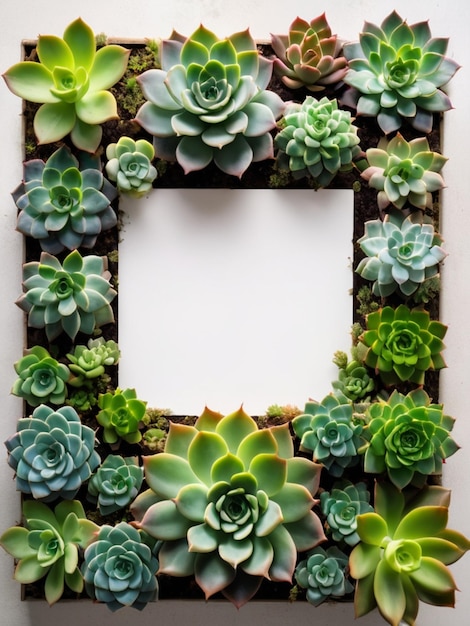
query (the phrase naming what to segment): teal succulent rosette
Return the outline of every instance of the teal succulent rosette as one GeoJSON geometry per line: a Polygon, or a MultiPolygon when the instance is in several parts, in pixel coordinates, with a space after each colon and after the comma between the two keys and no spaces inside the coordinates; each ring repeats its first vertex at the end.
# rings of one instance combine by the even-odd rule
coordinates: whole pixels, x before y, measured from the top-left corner
{"type": "Polygon", "coordinates": [[[97,505],[101,514],[108,515],[126,507],[137,495],[142,484],[143,478],[143,469],[138,464],[137,458],[127,457],[125,458],[118,455],[108,455],[101,465],[89,480],[87,498],[97,505]]]}
{"type": "Polygon", "coordinates": [[[307,459],[293,456],[293,445],[287,424],[259,430],[254,420],[241,410],[224,417],[206,409],[194,426],[172,423],[163,453],[144,458],[145,478],[150,489],[138,496],[131,509],[137,521],[135,525],[163,543],[159,554],[160,572],[178,576],[193,575],[207,598],[220,591],[237,606],[243,605],[255,594],[264,578],[276,581],[291,581],[296,564],[297,552],[310,549],[325,538],[320,520],[312,510],[320,476],[320,467],[307,459]]]}
{"type": "Polygon", "coordinates": [[[307,558],[299,562],[295,571],[295,579],[298,585],[306,590],[306,599],[315,606],[319,606],[324,600],[341,598],[345,595],[350,593],[355,589],[345,574],[348,565],[348,556],[341,551],[337,546],[331,546],[325,550],[318,546],[308,553],[307,558]]]}
{"type": "Polygon", "coordinates": [[[331,491],[332,492],[324,491],[320,494],[320,503],[322,512],[326,517],[327,530],[334,541],[352,546],[356,545],[359,541],[359,537],[357,533],[357,516],[366,512],[374,511],[370,501],[370,494],[364,482],[354,484],[349,481],[335,482],[331,491]]]}

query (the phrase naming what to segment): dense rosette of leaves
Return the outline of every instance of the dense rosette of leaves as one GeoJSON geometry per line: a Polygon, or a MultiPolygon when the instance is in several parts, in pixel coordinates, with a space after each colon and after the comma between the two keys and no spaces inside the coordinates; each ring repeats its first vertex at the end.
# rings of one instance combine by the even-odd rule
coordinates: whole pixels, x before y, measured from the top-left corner
{"type": "Polygon", "coordinates": [[[391,204],[399,209],[404,208],[407,203],[421,209],[432,208],[432,193],[442,189],[445,185],[444,180],[440,172],[448,159],[437,152],[431,152],[426,137],[419,137],[407,142],[399,132],[390,141],[385,138],[381,138],[376,148],[369,148],[366,152],[368,166],[360,175],[368,181],[370,187],[378,190],[377,201],[380,209],[385,209],[391,204]]]}
{"type": "Polygon", "coordinates": [[[121,438],[129,443],[136,443],[140,441],[142,437],[139,428],[146,411],[147,403],[137,398],[135,389],[128,389],[122,390],[118,388],[112,392],[108,392],[99,396],[98,403],[100,410],[96,418],[98,422],[104,429],[103,438],[105,442],[112,444],[118,443],[121,438]]]}
{"type": "Polygon", "coordinates": [[[143,481],[143,469],[137,464],[137,459],[132,457],[124,458],[118,455],[109,455],[92,476],[88,484],[88,499],[97,504],[101,514],[107,515],[124,508],[136,497],[143,481]]]}
{"type": "Polygon", "coordinates": [[[366,331],[360,336],[360,342],[365,351],[364,358],[365,364],[375,369],[386,385],[393,385],[401,382],[408,381],[423,385],[426,371],[432,369],[438,370],[446,366],[441,353],[444,348],[443,340],[448,327],[436,320],[431,320],[428,312],[420,308],[410,309],[405,305],[401,305],[395,309],[389,306],[369,314],[366,319],[366,331]]]}
{"type": "Polygon", "coordinates": [[[386,297],[398,290],[405,296],[411,296],[425,280],[438,275],[439,265],[447,255],[441,246],[442,240],[439,234],[435,232],[432,222],[417,213],[413,213],[407,217],[394,210],[387,214],[384,220],[372,220],[365,223],[365,233],[358,241],[361,249],[367,256],[359,262],[356,271],[364,278],[373,282],[372,292],[377,296],[386,297]]]}
{"type": "Polygon", "coordinates": [[[175,33],[161,44],[161,69],[147,70],[138,79],[147,102],[138,111],[136,119],[154,138],[156,156],[171,161],[178,161],[186,173],[205,168],[212,160],[223,172],[240,177],[251,163],[273,157],[272,131],[285,106],[277,94],[266,89],[272,74],[272,61],[260,56],[255,43],[248,30],[236,33],[222,40],[202,25],[188,39],[175,33]]]}
{"type": "Polygon", "coordinates": [[[91,335],[96,328],[114,321],[114,315],[110,305],[116,294],[109,281],[111,275],[107,269],[107,258],[94,255],[83,256],[75,249],[61,262],[55,257],[46,252],[41,253],[40,261],[27,262],[23,266],[23,289],[25,293],[17,300],[18,306],[28,313],[28,325],[34,328],[44,328],[50,342],[64,331],[72,340],[80,332],[91,335]]]}
{"type": "Polygon", "coordinates": [[[103,375],[106,367],[116,365],[120,357],[120,353],[117,342],[110,340],[105,340],[102,336],[95,339],[89,339],[86,345],[76,345],[73,352],[66,355],[70,362],[69,367],[74,376],[69,382],[72,386],[79,387],[86,384],[86,383],[103,375]]]}
{"type": "Polygon", "coordinates": [[[118,117],[115,97],[107,90],[122,78],[126,69],[130,51],[118,45],[107,45],[96,51],[95,37],[91,28],[79,18],[67,26],[62,38],[50,35],[39,35],[36,51],[39,61],[24,61],[11,66],[4,75],[7,86],[15,94],[25,100],[42,104],[35,115],[34,128],[39,144],[46,144],[59,141],[70,133],[71,140],[78,149],[93,153],[98,149],[102,135],[101,123],[118,117]]]}
{"type": "Polygon", "coordinates": [[[293,429],[301,441],[301,447],[305,450],[310,450],[313,454],[313,460],[323,464],[331,475],[337,477],[342,476],[345,468],[354,465],[358,462],[358,450],[363,442],[361,434],[363,429],[362,425],[353,421],[353,406],[350,400],[338,392],[336,395],[330,394],[325,397],[321,403],[312,401],[306,403],[304,414],[295,417],[292,421],[293,429]]]}
{"type": "Polygon", "coordinates": [[[385,620],[393,626],[404,623],[413,626],[418,612],[420,600],[436,606],[454,606],[456,585],[447,565],[457,561],[470,547],[470,543],[462,534],[447,528],[450,491],[441,487],[425,487],[412,501],[407,503],[404,494],[388,483],[376,484],[375,503],[375,512],[358,516],[358,531],[361,541],[352,551],[349,561],[351,576],[356,579],[355,604],[356,617],[360,617],[377,607],[385,620]]]}
{"type": "Polygon", "coordinates": [[[391,481],[400,489],[412,482],[423,482],[427,474],[441,474],[443,460],[455,453],[459,447],[449,434],[454,424],[454,418],[444,414],[442,404],[432,404],[427,392],[419,388],[405,396],[397,391],[393,392],[387,402],[381,401],[371,404],[368,410],[368,442],[365,453],[364,471],[379,474],[386,471],[391,481]]]}
{"type": "Polygon", "coordinates": [[[151,143],[144,139],[133,140],[132,138],[124,136],[119,139],[117,143],[109,144],[106,149],[106,155],[108,159],[106,166],[106,171],[111,181],[115,181],[120,192],[136,198],[143,196],[152,188],[152,182],[157,178],[157,171],[151,162],[154,158],[155,154],[154,149],[151,143]]]}
{"type": "Polygon", "coordinates": [[[374,379],[371,375],[369,370],[365,367],[361,361],[354,360],[345,363],[345,367],[339,367],[338,380],[332,382],[332,387],[354,403],[367,401],[373,393],[376,385],[374,379]]]}
{"type": "Polygon", "coordinates": [[[8,452],[8,462],[15,472],[17,489],[23,493],[30,494],[36,499],[48,502],[58,498],[73,499],[83,482],[87,480],[100,463],[100,458],[95,449],[95,434],[91,428],[81,424],[79,416],[71,406],[61,407],[55,411],[46,405],[41,405],[34,410],[32,417],[22,418],[18,421],[18,431],[5,442],[8,452]]]}
{"type": "Polygon", "coordinates": [[[298,585],[306,590],[307,601],[316,606],[320,605],[324,600],[331,599],[340,598],[354,590],[353,586],[346,576],[345,571],[348,566],[348,557],[334,545],[325,550],[319,546],[315,548],[308,553],[307,558],[299,562],[295,571],[295,578],[298,585]]]}
{"type": "Polygon", "coordinates": [[[131,509],[137,521],[135,525],[163,542],[160,552],[160,572],[176,576],[194,576],[207,598],[220,591],[237,606],[241,606],[255,594],[263,578],[275,581],[290,581],[295,568],[297,551],[307,550],[325,539],[320,520],[312,510],[320,476],[320,467],[305,458],[293,457],[293,446],[288,424],[259,430],[255,422],[241,410],[223,417],[206,409],[194,426],[172,423],[163,453],[144,457],[145,478],[150,489],[138,496],[131,509]]]}
{"type": "Polygon", "coordinates": [[[83,579],[78,567],[79,555],[79,548],[84,549],[98,530],[98,526],[86,518],[83,507],[79,501],[63,501],[56,505],[53,512],[46,504],[26,499],[23,503],[24,527],[14,526],[4,532],[0,538],[0,545],[18,561],[15,570],[14,579],[23,584],[30,584],[45,577],[45,595],[47,602],[51,605],[60,599],[64,590],[64,584],[76,593],[81,593],[83,589],[83,579]]]}
{"type": "Polygon", "coordinates": [[[343,99],[343,103],[356,109],[358,115],[375,116],[385,135],[401,128],[403,120],[407,120],[417,130],[427,134],[432,130],[434,112],[447,111],[452,107],[451,101],[441,88],[448,83],[460,66],[455,61],[445,56],[448,43],[447,39],[432,37],[428,22],[420,22],[409,26],[394,10],[384,20],[380,26],[365,22],[359,41],[345,44],[343,53],[349,62],[349,68],[343,80],[350,87],[343,99]]]}
{"type": "Polygon", "coordinates": [[[338,172],[351,169],[353,160],[360,152],[357,129],[352,122],[351,113],[338,109],[337,101],[324,97],[318,101],[312,96],[307,96],[302,104],[293,102],[287,106],[285,114],[280,123],[281,129],[275,138],[275,144],[279,151],[277,157],[279,168],[290,170],[295,178],[310,176],[314,178],[317,185],[321,187],[327,186],[338,172]]]}
{"type": "Polygon", "coordinates": [[[125,522],[121,522],[114,527],[107,525],[101,526],[95,540],[89,545],[85,551],[82,571],[85,583],[85,588],[89,596],[96,601],[105,603],[109,609],[113,612],[126,606],[141,610],[145,607],[148,602],[155,600],[158,590],[156,574],[158,567],[158,560],[156,555],[158,547],[154,541],[144,533],[137,530],[125,522]]]}
{"type": "Polygon", "coordinates": [[[24,398],[30,406],[35,407],[44,403],[49,403],[62,406],[67,396],[67,383],[70,377],[70,371],[68,367],[54,359],[44,347],[37,345],[25,351],[25,355],[13,365],[19,378],[14,382],[11,392],[15,395],[24,398]]]}
{"type": "Polygon", "coordinates": [[[342,46],[336,35],[333,35],[324,13],[309,22],[298,17],[290,25],[288,35],[277,35],[271,34],[271,45],[278,58],[274,59],[274,70],[286,86],[292,89],[305,87],[310,91],[321,91],[328,85],[334,85],[342,80],[347,70],[347,61],[345,57],[340,55],[342,46]]]}
{"type": "Polygon", "coordinates": [[[110,203],[117,197],[117,189],[102,175],[99,157],[83,156],[82,165],[66,146],[62,146],[50,156],[46,163],[39,158],[24,162],[24,180],[14,191],[12,195],[19,210],[17,229],[23,234],[38,239],[42,249],[52,254],[58,253],[66,248],[72,250],[79,247],[92,248],[99,234],[115,226],[117,222],[116,214],[110,203]]]}
{"type": "Polygon", "coordinates": [[[359,536],[357,533],[357,515],[373,511],[373,507],[369,503],[370,499],[370,495],[364,482],[353,484],[348,481],[343,482],[335,483],[331,492],[323,491],[320,495],[320,502],[322,512],[326,517],[327,530],[335,542],[344,542],[350,546],[356,545],[359,541],[359,536]]]}

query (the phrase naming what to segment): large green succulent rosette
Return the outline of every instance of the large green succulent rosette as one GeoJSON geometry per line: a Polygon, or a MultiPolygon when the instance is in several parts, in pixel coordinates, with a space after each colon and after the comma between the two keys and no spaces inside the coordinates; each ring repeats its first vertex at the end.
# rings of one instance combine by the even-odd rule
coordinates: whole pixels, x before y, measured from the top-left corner
{"type": "Polygon", "coordinates": [[[320,520],[312,510],[320,476],[320,467],[307,459],[293,456],[293,445],[288,425],[258,430],[257,424],[242,409],[225,417],[206,409],[194,426],[172,423],[164,452],[144,459],[145,477],[150,489],[137,497],[131,509],[136,519],[135,525],[163,542],[159,555],[160,563],[159,572],[176,576],[193,576],[207,598],[220,591],[237,606],[243,605],[255,594],[263,578],[275,581],[292,581],[298,551],[309,550],[325,538],[320,520]]]}
{"type": "Polygon", "coordinates": [[[248,30],[236,33],[220,41],[215,34],[201,25],[188,39],[176,33],[161,43],[161,69],[146,70],[138,79],[147,102],[138,111],[136,121],[153,136],[156,156],[169,161],[177,161],[186,173],[202,169],[213,161],[223,172],[240,177],[251,163],[273,157],[273,145],[271,133],[285,106],[277,94],[266,89],[272,74],[272,61],[260,56],[255,43],[248,30]]]}

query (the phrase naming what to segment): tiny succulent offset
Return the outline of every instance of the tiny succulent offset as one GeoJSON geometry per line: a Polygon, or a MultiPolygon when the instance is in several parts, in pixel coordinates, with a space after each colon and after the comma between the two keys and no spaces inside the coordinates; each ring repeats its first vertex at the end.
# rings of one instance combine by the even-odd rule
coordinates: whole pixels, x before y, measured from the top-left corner
{"type": "Polygon", "coordinates": [[[364,482],[353,484],[349,481],[342,481],[334,484],[331,492],[323,491],[320,495],[320,503],[322,512],[326,517],[327,530],[334,541],[352,546],[356,545],[359,541],[359,536],[357,533],[357,515],[375,510],[370,503],[370,495],[364,482]]]}
{"type": "Polygon", "coordinates": [[[120,192],[137,198],[142,196],[149,192],[152,187],[152,182],[157,178],[157,171],[151,162],[155,156],[155,152],[151,143],[144,139],[139,139],[136,141],[129,137],[121,137],[117,143],[109,144],[106,149],[106,155],[108,159],[106,166],[106,170],[107,174],[111,180],[116,182],[117,187],[120,192]]]}
{"type": "Polygon", "coordinates": [[[101,460],[95,448],[95,434],[91,428],[82,424],[76,411],[71,406],[64,406],[55,410],[45,405],[40,405],[34,411],[31,417],[19,419],[17,427],[18,431],[5,442],[8,453],[8,462],[16,474],[17,489],[25,494],[31,494],[33,498],[47,502],[61,498],[70,500],[74,498],[83,482],[87,481],[99,465],[101,460]]]}
{"type": "Polygon", "coordinates": [[[131,509],[136,519],[136,525],[163,542],[159,554],[160,572],[180,576],[193,575],[207,598],[220,591],[237,606],[243,605],[254,595],[265,577],[274,581],[291,581],[296,563],[297,552],[312,548],[325,538],[319,518],[312,510],[320,476],[320,467],[305,458],[295,457],[288,424],[259,430],[254,420],[241,410],[224,417],[206,409],[193,426],[172,423],[163,453],[144,457],[145,476],[149,489],[138,496],[131,509]]]}
{"type": "Polygon", "coordinates": [[[100,528],[86,517],[82,504],[77,500],[63,501],[56,505],[53,511],[44,503],[26,499],[23,503],[23,511],[24,527],[16,526],[4,532],[0,538],[0,545],[18,561],[15,569],[14,578],[22,584],[30,584],[45,577],[45,597],[50,606],[58,601],[64,592],[64,584],[78,595],[83,589],[83,580],[79,567],[79,548],[83,550],[100,528]]]}
{"type": "Polygon", "coordinates": [[[99,509],[101,514],[107,515],[124,508],[136,497],[141,486],[143,478],[143,469],[138,464],[136,458],[124,458],[118,455],[109,455],[100,466],[90,479],[88,486],[88,499],[95,503],[99,509]]]}
{"type": "Polygon", "coordinates": [[[437,152],[431,152],[426,137],[418,137],[407,142],[400,133],[391,139],[381,138],[376,148],[369,148],[366,152],[368,166],[360,175],[368,181],[370,187],[378,190],[377,202],[380,209],[386,209],[390,204],[399,209],[407,208],[407,204],[424,210],[432,207],[432,193],[441,189],[446,185],[440,171],[448,159],[437,152]]]}
{"type": "Polygon", "coordinates": [[[356,617],[361,617],[377,607],[384,619],[393,626],[404,623],[413,626],[418,613],[420,600],[438,606],[454,606],[456,584],[447,566],[461,558],[470,547],[470,542],[461,533],[447,528],[450,491],[438,486],[426,487],[412,502],[406,503],[404,494],[388,483],[377,483],[375,494],[375,511],[358,516],[358,531],[361,541],[352,551],[349,561],[352,578],[356,578],[355,605],[356,617]]]}
{"type": "Polygon", "coordinates": [[[158,560],[156,554],[159,545],[145,533],[134,528],[126,522],[121,522],[114,526],[104,525],[100,527],[95,539],[85,550],[82,571],[86,591],[91,598],[106,605],[113,612],[127,606],[140,610],[144,608],[147,603],[155,600],[158,592],[158,585],[156,575],[158,568],[158,560]]]}
{"type": "Polygon", "coordinates": [[[356,271],[365,279],[373,282],[372,292],[377,296],[386,297],[398,290],[407,297],[415,293],[419,286],[431,277],[435,277],[439,271],[439,265],[447,255],[442,246],[441,236],[435,232],[431,219],[415,212],[406,217],[400,211],[392,210],[385,217],[383,221],[379,219],[366,222],[364,235],[357,240],[361,249],[367,256],[359,262],[356,271]]]}
{"type": "Polygon", "coordinates": [[[71,374],[69,368],[52,357],[44,347],[37,345],[25,351],[25,355],[18,361],[14,365],[18,378],[13,385],[11,392],[15,395],[24,398],[30,406],[35,407],[41,404],[51,404],[60,405],[64,403],[68,393],[67,386],[71,374]]]}
{"type": "Polygon", "coordinates": [[[279,124],[281,129],[275,138],[275,144],[278,149],[277,161],[280,168],[289,170],[296,179],[310,175],[321,188],[327,186],[339,171],[351,169],[353,160],[359,155],[359,138],[350,113],[338,108],[337,100],[329,100],[326,96],[317,101],[313,96],[307,96],[302,104],[292,103],[287,106],[285,113],[279,124]]]}
{"type": "Polygon", "coordinates": [[[306,590],[306,598],[312,604],[317,606],[327,599],[336,599],[352,592],[354,588],[352,584],[348,579],[345,572],[348,567],[348,556],[341,551],[337,546],[331,546],[325,550],[321,547],[316,547],[308,553],[307,558],[299,562],[295,571],[295,579],[298,585],[306,590]]]}
{"type": "Polygon", "coordinates": [[[446,111],[452,108],[451,101],[441,88],[449,82],[459,68],[458,64],[446,55],[448,39],[432,37],[428,22],[420,22],[409,26],[394,10],[383,21],[380,26],[366,22],[358,41],[344,44],[344,54],[348,61],[349,68],[343,80],[350,87],[343,99],[344,104],[357,109],[357,114],[376,117],[380,127],[385,134],[398,130],[406,119],[417,131],[428,133],[432,130],[434,113],[446,111]]]}
{"type": "Polygon", "coordinates": [[[419,308],[410,309],[404,303],[396,308],[386,306],[368,315],[366,319],[366,329],[360,338],[360,347],[364,352],[364,363],[376,371],[386,385],[394,385],[398,383],[407,381],[423,385],[426,371],[431,369],[438,370],[446,367],[444,360],[441,353],[445,347],[443,340],[447,331],[447,326],[437,320],[431,320],[429,313],[423,309],[419,308]]]}
{"type": "Polygon", "coordinates": [[[117,190],[101,173],[99,157],[83,154],[82,165],[66,146],[62,146],[45,162],[37,158],[24,163],[24,180],[15,190],[12,195],[19,210],[17,229],[23,234],[38,239],[42,249],[52,254],[57,254],[66,248],[72,250],[80,247],[93,248],[100,233],[115,226],[117,222],[116,214],[110,203],[117,197],[117,190]]]}
{"type": "Polygon", "coordinates": [[[460,448],[450,435],[455,421],[452,417],[444,414],[442,404],[434,404],[423,389],[415,389],[405,396],[395,390],[387,401],[381,401],[371,404],[368,410],[368,423],[367,430],[368,442],[365,449],[364,468],[365,472],[380,474],[386,472],[391,482],[401,489],[414,482],[420,487],[428,475],[442,473],[442,462],[460,448]]]}
{"type": "Polygon", "coordinates": [[[75,249],[61,263],[58,258],[46,252],[41,253],[40,262],[34,261],[23,264],[23,287],[24,293],[17,301],[17,305],[28,314],[28,325],[33,328],[44,328],[50,342],[64,332],[73,340],[79,332],[91,335],[95,329],[114,321],[114,314],[110,305],[116,294],[109,281],[111,276],[107,269],[107,258],[94,255],[83,256],[75,249]]]}
{"type": "Polygon", "coordinates": [[[136,393],[135,389],[128,389],[122,390],[118,388],[113,392],[108,392],[99,396],[98,403],[99,408],[101,409],[97,415],[97,421],[104,428],[103,437],[104,441],[110,444],[118,444],[121,439],[129,443],[137,443],[141,440],[142,435],[139,429],[146,411],[146,402],[138,399],[136,393]]]}
{"type": "Polygon", "coordinates": [[[107,45],[96,51],[95,37],[91,28],[79,18],[67,26],[62,38],[50,35],[40,35],[37,44],[38,62],[23,61],[11,66],[3,76],[9,89],[16,95],[28,101],[42,104],[34,116],[34,128],[39,144],[46,144],[58,141],[70,134],[71,140],[78,149],[93,153],[98,149],[102,136],[101,123],[118,117],[116,100],[108,90],[122,77],[126,69],[130,51],[121,46],[107,45]]]}
{"type": "Polygon", "coordinates": [[[154,136],[154,144],[157,157],[170,161],[177,161],[186,173],[205,168],[212,161],[225,173],[240,177],[251,163],[274,157],[271,132],[284,109],[284,103],[276,93],[266,89],[272,74],[272,61],[260,56],[255,42],[248,31],[239,32],[221,40],[202,25],[187,38],[175,33],[161,44],[161,69],[146,70],[138,79],[147,102],[138,111],[136,119],[147,132],[154,136]]]}
{"type": "Polygon", "coordinates": [[[67,354],[67,357],[70,362],[69,368],[73,375],[69,384],[75,387],[80,387],[101,376],[105,373],[105,368],[109,366],[116,365],[120,357],[120,351],[117,343],[113,340],[105,340],[102,336],[95,339],[89,339],[86,345],[76,345],[72,353],[67,354]]]}
{"type": "Polygon", "coordinates": [[[370,370],[360,361],[354,359],[349,362],[345,354],[346,359],[342,366],[337,363],[339,367],[338,380],[332,382],[333,389],[337,391],[354,403],[367,402],[374,394],[376,388],[376,384],[370,370]]]}
{"type": "Polygon", "coordinates": [[[328,85],[334,85],[341,82],[347,70],[347,59],[340,54],[342,45],[337,36],[333,35],[324,13],[309,22],[298,17],[290,25],[288,35],[271,35],[271,45],[277,57],[274,61],[274,71],[286,86],[292,89],[298,89],[305,86],[309,91],[321,91],[328,85]]]}

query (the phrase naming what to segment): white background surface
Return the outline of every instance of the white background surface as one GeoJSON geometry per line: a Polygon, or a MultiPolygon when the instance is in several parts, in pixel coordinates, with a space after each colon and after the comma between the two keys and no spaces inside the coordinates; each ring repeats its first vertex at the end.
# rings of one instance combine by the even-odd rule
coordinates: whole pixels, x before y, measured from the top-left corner
{"type": "MultiPolygon", "coordinates": [[[[442,229],[449,254],[443,273],[444,282],[441,319],[448,324],[446,359],[449,367],[442,375],[441,399],[447,412],[458,419],[453,434],[463,449],[448,461],[444,476],[445,483],[453,489],[450,526],[470,535],[470,507],[467,453],[470,448],[470,423],[468,413],[468,390],[470,339],[467,320],[470,303],[468,280],[470,265],[467,239],[470,226],[467,147],[470,143],[468,113],[470,52],[468,46],[469,4],[464,0],[395,1],[341,0],[319,3],[303,0],[280,3],[264,0],[238,0],[230,3],[225,0],[150,0],[134,3],[117,0],[82,0],[78,5],[58,0],[2,3],[0,50],[1,72],[19,60],[21,38],[35,38],[40,33],[61,35],[66,25],[79,15],[98,33],[137,39],[168,36],[173,28],[188,35],[202,22],[221,37],[249,26],[255,39],[269,39],[269,32],[284,33],[297,15],[309,20],[325,10],[333,30],[346,39],[356,39],[364,20],[379,23],[394,8],[411,23],[429,18],[434,36],[451,36],[448,54],[464,66],[452,81],[449,92],[456,108],[445,115],[444,153],[449,159],[443,172],[448,186],[444,193],[442,229]]],[[[86,622],[122,626],[135,618],[144,626],[157,622],[169,624],[253,625],[268,621],[272,626],[315,621],[330,626],[353,623],[353,610],[350,605],[322,606],[252,603],[238,611],[225,603],[167,602],[148,606],[142,614],[130,609],[111,614],[106,608],[85,601],[79,605],[63,603],[50,609],[44,603],[19,603],[19,584],[12,581],[12,560],[2,551],[0,555],[0,623],[11,626],[41,626],[51,623],[68,623],[73,626],[86,622]]],[[[15,429],[16,419],[21,415],[21,402],[8,394],[14,378],[12,363],[22,355],[23,316],[13,303],[20,294],[22,249],[20,236],[15,231],[15,208],[9,194],[21,179],[21,102],[0,85],[0,105],[2,116],[0,163],[0,265],[2,272],[0,311],[1,345],[0,407],[0,441],[6,439],[15,429]]],[[[470,611],[470,559],[468,555],[452,567],[460,589],[455,610],[421,606],[417,625],[468,626],[470,611]]],[[[0,529],[4,529],[18,521],[20,509],[11,474],[5,463],[4,470],[0,471],[2,502],[0,506],[0,529]]],[[[378,626],[384,622],[374,613],[356,622],[365,626],[378,626]]]]}

